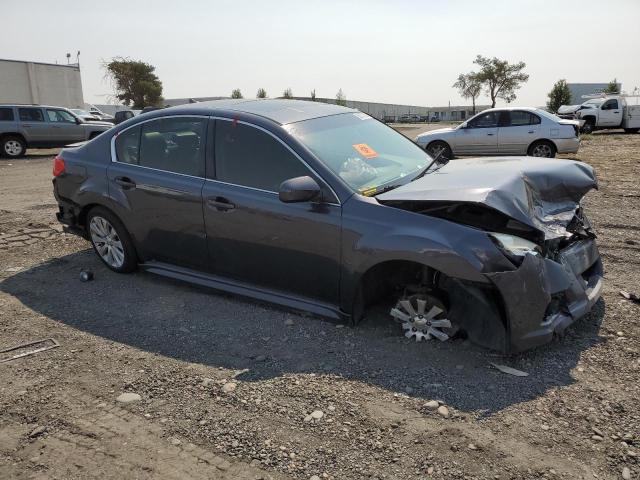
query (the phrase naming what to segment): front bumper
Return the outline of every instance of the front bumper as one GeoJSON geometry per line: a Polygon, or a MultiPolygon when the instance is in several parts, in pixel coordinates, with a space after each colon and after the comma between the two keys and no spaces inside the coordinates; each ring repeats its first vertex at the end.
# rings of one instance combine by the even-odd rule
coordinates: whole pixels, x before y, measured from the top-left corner
{"type": "Polygon", "coordinates": [[[562,154],[573,153],[577,153],[579,149],[580,145],[580,140],[577,136],[573,138],[561,139],[553,139],[557,149],[557,153],[562,154]]]}
{"type": "Polygon", "coordinates": [[[559,252],[555,260],[527,254],[520,268],[514,271],[486,274],[498,290],[502,299],[506,321],[506,329],[505,350],[509,352],[519,352],[547,343],[557,334],[561,334],[566,328],[589,311],[600,297],[603,286],[603,268],[595,240],[585,239],[576,242],[559,252]]]}

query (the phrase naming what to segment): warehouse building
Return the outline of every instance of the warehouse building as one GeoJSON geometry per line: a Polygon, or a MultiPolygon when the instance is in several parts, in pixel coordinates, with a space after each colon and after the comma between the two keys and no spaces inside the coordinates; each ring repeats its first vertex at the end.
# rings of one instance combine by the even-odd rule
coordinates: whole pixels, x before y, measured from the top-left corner
{"type": "Polygon", "coordinates": [[[82,108],[84,104],[80,69],[78,64],[63,65],[35,62],[0,59],[0,103],[41,104],[60,106],[71,108],[82,108]]]}
{"type": "MultiPolygon", "coordinates": [[[[388,122],[413,121],[425,121],[429,120],[442,121],[464,121],[473,115],[473,110],[471,106],[458,106],[430,107],[411,105],[392,104],[351,100],[346,100],[346,106],[352,108],[357,109],[374,117],[380,120],[388,122]]],[[[193,98],[165,99],[163,105],[174,106],[197,102],[222,99],[230,97],[197,97],[193,98]]],[[[316,98],[315,101],[335,104],[336,100],[332,98],[316,98]]],[[[476,106],[476,113],[491,107],[487,105],[476,106]]],[[[293,97],[297,100],[302,100],[311,101],[311,97],[293,97]]]]}
{"type": "MultiPolygon", "coordinates": [[[[598,94],[604,91],[608,85],[608,81],[603,83],[566,83],[571,93],[571,100],[570,105],[576,105],[581,104],[586,100],[581,96],[585,95],[589,95],[598,94]]],[[[617,83],[618,91],[620,92],[622,87],[621,83],[617,83]]]]}

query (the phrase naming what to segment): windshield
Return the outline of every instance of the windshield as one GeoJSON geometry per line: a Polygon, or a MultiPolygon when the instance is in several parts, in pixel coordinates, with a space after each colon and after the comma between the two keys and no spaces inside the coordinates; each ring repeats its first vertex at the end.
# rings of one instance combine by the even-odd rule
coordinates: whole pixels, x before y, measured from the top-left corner
{"type": "Polygon", "coordinates": [[[349,113],[319,118],[293,123],[285,127],[291,134],[304,144],[324,163],[354,189],[365,195],[373,195],[386,186],[400,184],[411,179],[431,162],[431,157],[423,150],[401,134],[363,113],[349,113]]]}
{"type": "Polygon", "coordinates": [[[592,108],[598,108],[604,101],[604,99],[595,99],[584,102],[581,107],[592,108]]]}
{"type": "Polygon", "coordinates": [[[77,114],[78,115],[89,115],[89,113],[87,111],[78,109],[72,109],[71,111],[77,114]]]}

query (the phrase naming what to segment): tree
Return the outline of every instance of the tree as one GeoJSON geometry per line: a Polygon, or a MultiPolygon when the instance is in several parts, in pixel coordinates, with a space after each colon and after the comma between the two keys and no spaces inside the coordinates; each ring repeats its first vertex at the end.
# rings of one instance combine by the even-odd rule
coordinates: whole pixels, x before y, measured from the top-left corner
{"type": "Polygon", "coordinates": [[[476,98],[480,95],[482,88],[482,83],[477,79],[477,75],[474,71],[467,74],[460,74],[457,80],[453,85],[453,87],[458,89],[461,96],[466,99],[472,99],[473,111],[474,116],[476,112],[476,98]]]}
{"type": "Polygon", "coordinates": [[[288,88],[283,91],[282,99],[283,98],[288,99],[292,99],[293,97],[293,96],[291,88],[288,88]]]}
{"type": "Polygon", "coordinates": [[[243,97],[240,89],[235,89],[233,90],[232,91],[231,98],[234,99],[242,99],[243,97]]]}
{"type": "Polygon", "coordinates": [[[316,93],[314,88],[311,92],[310,96],[311,100],[312,101],[316,101],[316,93]]]}
{"type": "Polygon", "coordinates": [[[556,113],[561,105],[567,105],[571,102],[572,96],[571,92],[569,88],[565,79],[561,79],[556,82],[553,86],[551,90],[548,94],[547,109],[552,113],[556,113]]]}
{"type": "Polygon", "coordinates": [[[603,93],[608,94],[615,94],[620,93],[619,90],[617,79],[614,78],[613,80],[609,82],[605,89],[604,88],[603,93]]]}
{"type": "Polygon", "coordinates": [[[160,106],[162,101],[162,83],[154,72],[156,67],[142,61],[131,60],[127,58],[119,57],[113,57],[110,62],[105,62],[103,65],[106,71],[106,77],[110,79],[116,92],[116,98],[134,109],[141,109],[147,106],[160,106]]]}
{"type": "Polygon", "coordinates": [[[267,93],[265,89],[263,88],[259,88],[256,95],[256,98],[267,98],[267,93]]]}
{"type": "Polygon", "coordinates": [[[346,106],[347,102],[346,101],[346,97],[341,88],[340,88],[336,95],[336,103],[337,105],[346,106]]]}
{"type": "Polygon", "coordinates": [[[492,109],[496,104],[496,100],[500,98],[508,102],[513,101],[516,97],[515,91],[524,83],[529,79],[529,75],[522,71],[527,65],[523,62],[519,62],[514,64],[510,64],[505,60],[501,60],[495,57],[489,58],[478,55],[474,61],[480,68],[480,71],[475,74],[478,81],[485,89],[492,102],[492,109]]]}

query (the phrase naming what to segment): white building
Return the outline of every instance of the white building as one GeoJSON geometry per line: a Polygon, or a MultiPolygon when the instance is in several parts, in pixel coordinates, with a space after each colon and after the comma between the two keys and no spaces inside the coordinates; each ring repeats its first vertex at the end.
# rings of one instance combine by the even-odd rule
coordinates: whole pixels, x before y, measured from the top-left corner
{"type": "Polygon", "coordinates": [[[67,65],[0,59],[0,103],[41,104],[60,106],[71,108],[83,108],[84,102],[79,64],[67,65]]]}

